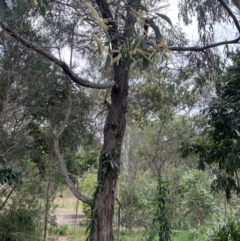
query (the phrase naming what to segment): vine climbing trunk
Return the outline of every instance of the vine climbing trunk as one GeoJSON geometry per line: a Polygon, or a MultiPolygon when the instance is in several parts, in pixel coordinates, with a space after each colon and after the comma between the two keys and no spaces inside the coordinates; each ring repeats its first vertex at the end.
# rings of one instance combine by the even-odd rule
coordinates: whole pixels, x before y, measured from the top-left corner
{"type": "Polygon", "coordinates": [[[128,80],[129,70],[124,67],[125,66],[115,64],[113,68],[114,72],[114,81],[116,82],[116,86],[112,88],[111,97],[111,105],[106,120],[104,130],[104,142],[99,161],[98,179],[98,183],[92,207],[92,219],[89,227],[90,231],[90,241],[114,241],[113,229],[114,201],[115,201],[117,180],[119,175],[120,165],[121,148],[126,125],[125,114],[127,110],[128,80]]]}

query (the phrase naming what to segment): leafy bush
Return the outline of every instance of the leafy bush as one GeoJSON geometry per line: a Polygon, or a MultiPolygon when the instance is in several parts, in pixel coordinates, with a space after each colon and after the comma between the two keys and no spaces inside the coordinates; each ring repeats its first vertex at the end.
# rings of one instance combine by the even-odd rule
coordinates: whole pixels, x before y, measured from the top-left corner
{"type": "MultiPolygon", "coordinates": [[[[87,173],[85,176],[84,180],[83,180],[81,189],[83,193],[87,196],[92,196],[93,198],[94,192],[96,187],[97,179],[96,175],[92,173],[87,173]]],[[[91,207],[87,204],[83,203],[82,206],[82,210],[85,215],[89,218],[90,218],[91,214],[91,207]]]]}
{"type": "Polygon", "coordinates": [[[193,234],[192,240],[197,241],[239,241],[240,239],[240,230],[239,228],[240,224],[240,220],[239,213],[240,215],[240,211],[239,209],[236,213],[230,216],[226,217],[222,215],[215,218],[215,220],[213,223],[209,223],[204,226],[195,232],[193,234]]]}
{"type": "Polygon", "coordinates": [[[68,230],[68,225],[58,225],[51,227],[50,232],[53,234],[57,235],[61,235],[65,236],[67,234],[68,230]]]}
{"type": "Polygon", "coordinates": [[[19,208],[21,209],[13,209],[7,210],[1,213],[0,214],[0,233],[1,241],[30,241],[34,240],[36,241],[40,240],[41,235],[40,234],[40,219],[35,211],[28,210],[24,208],[19,208]]]}
{"type": "Polygon", "coordinates": [[[239,216],[235,216],[233,217],[229,217],[225,219],[220,220],[213,228],[212,231],[209,231],[207,241],[239,241],[240,239],[240,232],[239,228],[240,224],[240,220],[239,216]]]}
{"type": "Polygon", "coordinates": [[[6,183],[10,185],[14,183],[19,183],[21,179],[22,171],[23,170],[19,167],[14,167],[2,156],[0,156],[0,184],[4,184],[6,183]]]}
{"type": "MultiPolygon", "coordinates": [[[[144,171],[139,171],[136,176],[134,182],[130,177],[123,175],[121,181],[121,185],[119,188],[119,196],[121,207],[121,225],[125,227],[130,229],[138,227],[142,227],[147,228],[151,222],[152,218],[151,216],[153,212],[153,200],[156,194],[157,186],[157,182],[153,179],[149,171],[143,172],[144,171]]],[[[118,210],[115,211],[116,215],[118,214],[118,210]]]]}
{"type": "Polygon", "coordinates": [[[177,180],[171,177],[170,181],[171,187],[169,188],[172,202],[172,207],[170,211],[170,216],[174,229],[187,230],[193,227],[197,227],[201,224],[204,224],[210,215],[220,212],[220,208],[218,206],[217,201],[214,197],[209,191],[210,185],[208,174],[199,170],[192,169],[188,169],[182,173],[172,173],[176,176],[177,180]],[[175,182],[174,186],[171,184],[175,182]]]}
{"type": "Polygon", "coordinates": [[[181,231],[174,234],[172,238],[173,241],[188,241],[192,240],[190,237],[190,231],[186,230],[182,231],[181,231]]]}

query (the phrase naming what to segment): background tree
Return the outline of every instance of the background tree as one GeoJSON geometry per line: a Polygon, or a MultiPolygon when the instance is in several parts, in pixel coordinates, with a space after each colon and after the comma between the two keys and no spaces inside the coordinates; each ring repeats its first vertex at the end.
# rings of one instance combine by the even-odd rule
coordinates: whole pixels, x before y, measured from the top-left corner
{"type": "Polygon", "coordinates": [[[203,110],[207,120],[201,127],[201,132],[202,136],[189,145],[187,145],[184,149],[183,155],[187,155],[190,153],[195,153],[199,159],[199,168],[204,170],[206,165],[211,167],[215,178],[212,184],[212,187],[214,191],[225,190],[227,200],[231,198],[231,193],[234,192],[239,193],[239,180],[238,176],[239,162],[239,123],[238,125],[239,117],[239,102],[238,104],[239,96],[239,68],[240,64],[239,59],[239,52],[235,53],[230,53],[229,56],[231,57],[232,63],[227,69],[225,73],[217,80],[216,92],[217,96],[210,101],[208,109],[203,110]]]}

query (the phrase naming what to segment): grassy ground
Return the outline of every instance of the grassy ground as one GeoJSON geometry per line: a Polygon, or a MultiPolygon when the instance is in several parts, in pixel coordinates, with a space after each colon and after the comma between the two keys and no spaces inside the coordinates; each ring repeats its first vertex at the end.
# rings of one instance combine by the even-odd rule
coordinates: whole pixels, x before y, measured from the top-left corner
{"type": "Polygon", "coordinates": [[[172,236],[172,241],[191,241],[190,236],[190,232],[186,230],[187,231],[180,231],[176,233],[176,234],[172,236]]]}
{"type": "Polygon", "coordinates": [[[77,202],[77,199],[71,192],[71,191],[67,189],[65,192],[60,195],[60,193],[56,199],[55,199],[54,203],[57,207],[56,212],[56,214],[75,214],[76,210],[77,203],[78,203],[78,209],[80,213],[81,211],[81,202],[77,202]]]}
{"type": "MultiPolygon", "coordinates": [[[[85,231],[86,229],[87,228],[77,226],[75,229],[73,226],[67,226],[67,228],[65,231],[64,235],[58,235],[58,237],[57,241],[77,241],[75,240],[81,241],[85,241],[87,236],[85,231]]],[[[139,241],[143,240],[144,241],[144,239],[140,239],[143,237],[143,231],[138,231],[136,230],[131,232],[127,231],[120,231],[119,234],[119,241],[139,241]]],[[[117,233],[116,236],[117,238],[117,233]]]]}
{"type": "MultiPolygon", "coordinates": [[[[77,241],[75,240],[81,241],[85,241],[87,236],[85,231],[86,229],[85,227],[75,226],[77,227],[63,225],[64,228],[61,230],[61,226],[59,226],[59,230],[61,231],[65,230],[62,234],[63,235],[58,235],[58,239],[54,240],[61,241],[77,241]]],[[[119,232],[119,237],[116,232],[115,237],[117,238],[118,236],[118,241],[145,241],[144,235],[144,231],[142,230],[135,230],[131,231],[125,230],[119,232]]],[[[191,241],[190,236],[190,232],[188,231],[179,231],[179,232],[172,236],[172,241],[191,241]]]]}
{"type": "MultiPolygon", "coordinates": [[[[55,231],[55,234],[52,234],[53,240],[60,241],[85,241],[87,236],[85,231],[87,227],[79,226],[79,225],[74,228],[74,226],[66,225],[59,225],[55,231]]],[[[76,212],[77,199],[75,197],[68,189],[63,194],[58,197],[54,202],[57,207],[55,214],[75,214],[76,212]]],[[[122,230],[117,234],[116,232],[116,238],[119,234],[118,239],[120,241],[145,241],[144,236],[144,230],[136,230],[130,231],[126,230],[122,230]]],[[[188,231],[180,231],[173,234],[172,237],[172,241],[190,241],[190,236],[189,238],[190,232],[188,231]]],[[[82,214],[82,208],[81,203],[78,202],[78,214],[82,214]]]]}

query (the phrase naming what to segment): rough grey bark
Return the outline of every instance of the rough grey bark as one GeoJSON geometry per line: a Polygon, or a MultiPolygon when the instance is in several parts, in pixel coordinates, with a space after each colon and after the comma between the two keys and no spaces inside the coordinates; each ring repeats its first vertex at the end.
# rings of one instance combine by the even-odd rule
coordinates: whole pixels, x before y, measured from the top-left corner
{"type": "Polygon", "coordinates": [[[104,189],[95,194],[93,210],[93,218],[96,217],[97,223],[97,227],[92,229],[90,234],[91,240],[98,241],[110,241],[114,240],[112,223],[114,212],[114,206],[116,187],[119,173],[120,165],[121,148],[126,125],[125,114],[127,111],[128,80],[129,71],[124,66],[118,65],[114,65],[114,81],[117,83],[117,87],[112,87],[111,98],[111,106],[106,119],[104,130],[104,143],[100,157],[99,162],[98,183],[102,184],[103,188],[104,189]],[[114,161],[117,165],[117,167],[111,168],[110,167],[108,175],[104,176],[102,173],[103,163],[106,159],[104,152],[109,150],[113,150],[114,161]]]}

